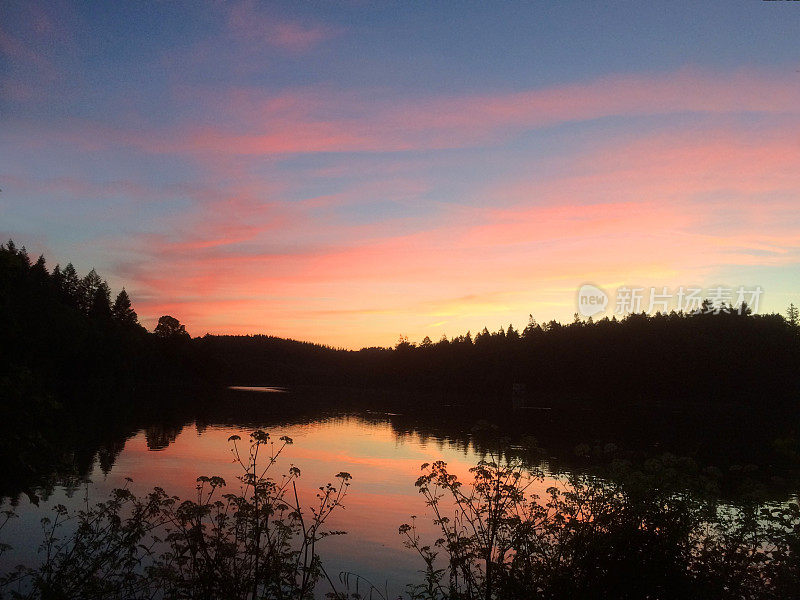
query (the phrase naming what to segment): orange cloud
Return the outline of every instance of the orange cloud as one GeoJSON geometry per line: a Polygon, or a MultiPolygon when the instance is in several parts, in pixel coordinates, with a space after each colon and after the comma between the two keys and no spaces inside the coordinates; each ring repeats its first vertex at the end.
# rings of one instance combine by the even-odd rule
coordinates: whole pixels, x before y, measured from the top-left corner
{"type": "MultiPolygon", "coordinates": [[[[243,88],[220,94],[182,88],[179,96],[210,117],[202,128],[185,122],[165,131],[140,131],[76,122],[55,130],[17,128],[21,144],[78,146],[88,154],[122,146],[149,157],[169,155],[199,167],[205,180],[175,191],[191,206],[139,238],[134,258],[118,269],[130,277],[137,308],[149,323],[167,311],[187,321],[191,332],[265,332],[349,346],[392,343],[401,331],[416,339],[526,320],[528,312],[564,319],[573,312],[573,289],[588,280],[600,284],[687,284],[706,280],[722,268],[755,265],[777,267],[800,263],[800,227],[795,206],[800,179],[800,88],[781,76],[745,71],[724,75],[685,70],[661,76],[619,76],[545,89],[487,95],[404,100],[323,89],[295,90],[274,96],[243,88]],[[498,147],[523,131],[612,117],[663,116],[640,127],[607,126],[605,139],[590,131],[551,153],[535,152],[535,170],[518,163],[469,188],[464,197],[437,185],[431,164],[448,155],[435,149],[498,147]],[[358,222],[356,211],[389,199],[413,210],[414,214],[358,222]],[[290,154],[356,152],[337,163],[296,167],[290,154]],[[400,157],[382,155],[377,163],[378,177],[360,176],[371,167],[368,156],[410,149],[400,157]]],[[[150,202],[164,201],[162,192],[120,185],[107,188],[150,202]]],[[[101,197],[105,188],[95,186],[84,191],[101,197]]],[[[76,195],[81,185],[66,181],[76,195]]]]}
{"type": "Polygon", "coordinates": [[[528,312],[561,318],[572,313],[574,289],[588,279],[602,285],[687,285],[708,279],[722,266],[794,264],[800,260],[800,233],[794,191],[800,188],[800,178],[793,166],[800,157],[793,132],[761,129],[758,143],[745,133],[720,128],[701,132],[678,131],[598,146],[572,158],[576,173],[504,184],[475,192],[489,207],[455,206],[415,232],[369,236],[369,230],[343,221],[315,220],[316,202],[301,204],[284,222],[289,239],[335,228],[341,237],[326,244],[310,245],[294,252],[262,250],[269,242],[223,248],[212,244],[198,252],[172,254],[167,246],[155,249],[161,271],[164,261],[174,264],[167,279],[140,278],[156,298],[179,297],[174,307],[205,331],[268,332],[351,346],[392,343],[401,330],[417,338],[481,328],[484,324],[524,323],[528,312]]]}

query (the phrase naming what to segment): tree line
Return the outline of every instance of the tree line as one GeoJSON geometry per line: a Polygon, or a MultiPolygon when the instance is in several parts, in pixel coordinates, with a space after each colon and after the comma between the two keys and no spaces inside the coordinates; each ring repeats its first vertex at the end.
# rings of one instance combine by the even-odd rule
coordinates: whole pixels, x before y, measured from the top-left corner
{"type": "Polygon", "coordinates": [[[162,360],[168,348],[166,342],[188,341],[188,335],[176,319],[164,316],[152,335],[140,324],[129,295],[123,287],[114,297],[107,282],[93,269],[81,277],[71,263],[48,269],[44,255],[32,261],[24,246],[18,248],[12,240],[0,247],[0,322],[3,330],[5,357],[0,368],[0,375],[21,380],[30,374],[46,391],[60,393],[104,381],[116,383],[129,379],[145,380],[171,374],[171,366],[162,360]]]}
{"type": "Polygon", "coordinates": [[[793,400],[799,390],[797,368],[800,363],[800,336],[797,321],[775,314],[752,314],[747,307],[719,312],[632,314],[622,319],[578,320],[566,325],[553,320],[539,325],[533,317],[521,331],[510,325],[493,333],[485,329],[474,336],[469,332],[434,342],[427,337],[415,344],[403,336],[393,348],[367,348],[351,351],[266,336],[206,336],[193,341],[211,370],[225,381],[251,385],[327,383],[357,387],[402,389],[438,393],[444,402],[478,402],[506,407],[516,386],[527,405],[543,406],[593,400],[638,403],[658,400],[675,403],[718,402],[762,403],[776,405],[793,400]]]}
{"type": "Polygon", "coordinates": [[[47,270],[44,256],[32,262],[24,250],[12,242],[0,247],[0,314],[9,352],[0,376],[23,381],[26,373],[52,391],[74,390],[101,382],[165,383],[210,381],[227,385],[327,385],[419,391],[437,394],[447,403],[454,399],[506,406],[515,388],[528,405],[545,406],[576,401],[646,402],[654,399],[676,403],[704,401],[778,404],[794,398],[800,389],[797,374],[800,346],[797,309],[791,306],[786,317],[776,314],[753,314],[746,305],[686,313],[629,314],[625,317],[538,323],[532,315],[524,329],[510,325],[495,332],[483,331],[415,343],[402,336],[394,347],[348,350],[265,335],[209,335],[192,339],[176,317],[163,315],[152,334],[140,325],[126,290],[119,291],[112,303],[109,285],[93,270],[81,278],[71,264],[47,270]]]}
{"type": "Polygon", "coordinates": [[[192,362],[189,356],[188,335],[168,319],[163,320],[156,332],[150,333],[140,324],[127,291],[123,289],[113,296],[108,283],[93,269],[81,277],[72,264],[49,268],[43,255],[32,261],[25,249],[10,241],[0,247],[0,395],[2,411],[0,415],[0,471],[25,476],[60,454],[58,443],[73,429],[86,423],[107,423],[109,414],[124,416],[130,405],[124,400],[133,389],[151,385],[162,386],[176,379],[189,380],[192,362]]]}

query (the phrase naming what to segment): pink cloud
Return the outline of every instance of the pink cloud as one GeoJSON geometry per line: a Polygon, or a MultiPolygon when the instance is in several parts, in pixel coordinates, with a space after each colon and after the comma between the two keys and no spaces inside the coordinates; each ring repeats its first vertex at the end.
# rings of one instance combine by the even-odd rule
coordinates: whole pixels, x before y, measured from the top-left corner
{"type": "Polygon", "coordinates": [[[591,82],[530,91],[483,96],[439,97],[398,102],[393,98],[382,100],[378,98],[326,91],[319,93],[299,92],[289,96],[270,97],[256,91],[238,90],[219,108],[248,129],[247,133],[236,132],[237,126],[184,131],[175,151],[228,153],[246,155],[346,151],[393,151],[463,147],[496,142],[522,130],[613,116],[667,115],[693,112],[714,114],[765,113],[783,117],[800,113],[800,88],[782,77],[743,72],[725,76],[687,70],[661,76],[608,77],[591,82]]]}
{"type": "MultiPolygon", "coordinates": [[[[574,285],[590,279],[598,283],[699,281],[727,266],[776,266],[800,263],[800,229],[795,206],[800,183],[800,89],[778,76],[744,72],[724,76],[687,70],[662,76],[613,77],[580,84],[496,95],[419,99],[400,102],[326,89],[292,91],[272,96],[251,90],[200,94],[197,108],[209,117],[201,128],[188,121],[162,133],[73,122],[55,131],[42,123],[37,133],[26,125],[20,143],[52,146],[54,138],[92,153],[125,146],[150,154],[171,154],[204,167],[205,180],[224,182],[184,190],[193,208],[165,221],[158,232],[139,238],[138,259],[125,265],[141,315],[151,320],[168,311],[188,322],[191,332],[265,332],[353,346],[391,343],[400,332],[437,337],[445,326],[452,333],[483,326],[489,318],[520,323],[531,309],[562,318],[574,285]],[[282,184],[272,180],[281,169],[263,158],[315,152],[361,152],[358,170],[367,153],[495,145],[527,129],[615,116],[677,115],[701,113],[711,116],[692,126],[637,135],[615,131],[607,141],[594,137],[553,158],[554,169],[536,169],[536,177],[517,174],[474,191],[465,203],[420,211],[424,217],[388,219],[379,224],[352,223],[339,209],[386,199],[422,203],[431,190],[428,176],[413,177],[389,160],[372,182],[345,182],[339,191],[299,198],[292,177],[302,178],[308,171],[286,173],[282,184]],[[741,114],[759,113],[759,127],[749,128],[741,114]]],[[[321,167],[315,176],[348,178],[353,170],[321,167]]],[[[151,190],[126,190],[152,200],[151,190]]],[[[78,182],[65,182],[75,194],[82,193],[78,182]]],[[[178,91],[190,99],[192,89],[178,91]]]]}
{"type": "Polygon", "coordinates": [[[258,90],[238,88],[226,93],[181,87],[175,92],[204,115],[201,119],[193,111],[191,119],[170,129],[146,130],[73,121],[56,129],[47,124],[21,123],[28,140],[41,138],[43,144],[58,141],[79,145],[89,150],[104,151],[109,148],[130,147],[149,153],[175,155],[211,162],[223,157],[253,157],[328,152],[387,152],[457,148],[495,145],[526,130],[602,118],[699,113],[721,117],[753,113],[768,115],[775,122],[787,123],[796,130],[800,112],[800,88],[782,76],[741,71],[722,75],[689,70],[656,76],[616,76],[583,83],[496,95],[423,98],[402,101],[385,94],[340,92],[330,89],[298,90],[272,95],[258,90]]]}
{"type": "Polygon", "coordinates": [[[262,11],[256,2],[241,2],[230,8],[228,15],[228,29],[234,37],[246,43],[258,46],[263,45],[271,46],[293,52],[307,52],[323,42],[336,36],[338,32],[333,28],[317,24],[306,24],[279,18],[274,11],[262,11]]]}
{"type": "Polygon", "coordinates": [[[392,343],[399,332],[436,337],[446,328],[455,333],[493,323],[523,322],[528,311],[565,318],[559,311],[569,311],[574,286],[590,279],[600,284],[690,284],[711,277],[720,267],[748,265],[776,266],[800,263],[800,234],[792,192],[800,188],[800,178],[793,166],[800,157],[793,132],[761,128],[758,143],[742,132],[725,128],[698,132],[678,131],[598,146],[572,158],[576,173],[482,189],[488,208],[456,206],[414,232],[401,234],[356,226],[317,209],[349,198],[313,200],[290,209],[281,203],[271,207],[283,216],[277,229],[242,243],[221,227],[219,239],[226,243],[164,242],[151,248],[154,266],[139,273],[136,283],[152,300],[141,305],[148,311],[168,310],[184,316],[193,332],[265,332],[353,346],[392,343]],[[334,228],[342,237],[293,248],[284,244],[302,231],[310,240],[334,228]]]}

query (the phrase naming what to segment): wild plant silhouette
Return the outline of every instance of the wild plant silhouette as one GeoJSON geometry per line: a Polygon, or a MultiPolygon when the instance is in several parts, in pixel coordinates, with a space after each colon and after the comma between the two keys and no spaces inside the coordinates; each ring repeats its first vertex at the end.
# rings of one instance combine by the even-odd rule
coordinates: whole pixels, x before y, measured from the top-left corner
{"type": "Polygon", "coordinates": [[[424,565],[425,582],[408,586],[409,597],[415,600],[478,600],[538,598],[772,599],[793,597],[800,587],[800,510],[796,500],[776,505],[721,505],[686,475],[684,461],[671,455],[650,460],[641,471],[625,463],[613,464],[614,476],[604,478],[575,472],[563,476],[560,485],[549,486],[542,497],[530,492],[532,486],[545,480],[543,472],[523,469],[520,461],[503,459],[499,454],[491,454],[471,469],[472,479],[462,483],[441,461],[422,465],[423,473],[416,483],[441,530],[441,537],[429,541],[421,539],[414,520],[398,529],[408,547],[418,553],[424,565]]]}
{"type": "Polygon", "coordinates": [[[301,599],[312,598],[318,582],[327,576],[320,561],[318,545],[326,537],[343,533],[325,528],[331,513],[341,507],[348,491],[350,475],[344,472],[336,474],[336,483],[323,484],[310,507],[302,504],[295,484],[301,470],[293,466],[280,475],[274,473],[277,460],[292,440],[285,436],[275,443],[265,431],[255,431],[243,449],[238,435],[230,438],[234,460],[242,467],[238,491],[226,492],[226,482],[218,476],[198,477],[196,499],[185,500],[169,495],[159,486],[142,498],[126,487],[113,492],[110,499],[71,513],[62,505],[55,507],[53,516],[43,519],[44,539],[41,545],[42,564],[37,567],[22,567],[0,579],[0,591],[11,598],[156,598],[301,599]]]}
{"type": "MultiPolygon", "coordinates": [[[[545,472],[493,451],[471,469],[471,479],[463,482],[440,461],[424,465],[416,484],[442,534],[435,540],[422,540],[414,520],[398,529],[408,548],[421,556],[422,580],[409,583],[403,596],[411,600],[472,600],[537,598],[772,599],[791,597],[800,585],[800,509],[796,500],[773,504],[718,502],[711,482],[687,460],[666,454],[637,467],[626,461],[613,461],[605,477],[576,472],[563,475],[540,496],[533,492],[545,481],[545,472]]],[[[321,486],[313,503],[304,507],[296,487],[299,469],[293,466],[279,475],[273,470],[291,439],[274,440],[258,429],[243,448],[237,435],[229,439],[234,458],[241,468],[238,491],[229,491],[222,477],[200,476],[194,500],[181,500],[158,487],[145,496],[137,496],[127,487],[115,490],[108,500],[72,512],[60,505],[43,521],[42,564],[20,568],[0,578],[0,594],[12,598],[104,598],[303,599],[316,597],[389,599],[396,597],[349,572],[333,578],[324,568],[323,539],[344,532],[328,529],[326,523],[348,495],[350,474],[336,474],[337,483],[321,486]]],[[[13,514],[6,512],[0,522],[0,529],[13,514]]]]}
{"type": "MultiPolygon", "coordinates": [[[[623,318],[539,324],[532,317],[525,329],[507,328],[413,343],[403,336],[394,347],[352,351],[266,336],[190,336],[177,318],[163,315],[152,334],[141,325],[125,288],[115,296],[95,269],[80,277],[72,265],[48,270],[44,256],[32,261],[25,250],[10,242],[0,248],[0,318],[4,356],[0,364],[0,469],[4,474],[0,495],[26,493],[33,501],[58,485],[77,486],[97,459],[103,471],[110,469],[130,432],[144,427],[151,448],[167,447],[184,424],[204,410],[172,390],[217,384],[320,384],[363,389],[369,407],[376,388],[400,390],[409,412],[428,418],[437,404],[460,403],[459,412],[489,412],[512,423],[510,396],[515,384],[524,384],[527,403],[565,416],[550,444],[570,444],[583,407],[605,408],[619,420],[656,402],[676,412],[699,406],[746,407],[753,441],[740,440],[743,447],[769,447],[797,465],[797,436],[790,426],[796,415],[800,329],[794,305],[783,315],[754,315],[745,307],[724,307],[716,314],[636,314],[623,318]],[[786,420],[788,429],[779,433],[767,416],[786,420]],[[426,393],[425,400],[412,405],[407,392],[426,393]],[[134,389],[148,400],[134,403],[134,389]]],[[[562,483],[536,498],[530,492],[543,478],[535,462],[520,463],[505,449],[489,446],[468,483],[457,480],[440,461],[426,466],[417,484],[443,533],[438,540],[421,540],[413,521],[400,529],[410,548],[419,553],[425,577],[406,592],[413,599],[564,598],[790,598],[800,587],[798,576],[798,510],[796,500],[774,502],[746,494],[722,503],[719,483],[686,471],[687,463],[670,455],[649,458],[640,468],[618,460],[604,473],[595,468],[569,468],[562,483]]],[[[72,512],[60,506],[45,524],[41,565],[5,575],[2,589],[9,598],[310,598],[321,585],[338,597],[362,593],[389,597],[354,573],[335,582],[325,571],[317,543],[336,532],[324,528],[329,514],[339,508],[347,492],[348,473],[339,473],[336,485],[322,486],[313,511],[302,508],[294,486],[296,470],[279,477],[271,470],[288,439],[276,442],[256,431],[247,450],[231,439],[242,473],[239,493],[230,493],[220,477],[200,477],[194,500],[179,499],[158,488],[142,498],[123,488],[105,502],[72,512]]],[[[677,429],[676,445],[720,434],[730,449],[732,431],[706,418],[693,435],[677,429]]],[[[306,398],[306,406],[317,407],[326,400],[306,398]]],[[[0,528],[13,516],[3,513],[0,528]]]]}

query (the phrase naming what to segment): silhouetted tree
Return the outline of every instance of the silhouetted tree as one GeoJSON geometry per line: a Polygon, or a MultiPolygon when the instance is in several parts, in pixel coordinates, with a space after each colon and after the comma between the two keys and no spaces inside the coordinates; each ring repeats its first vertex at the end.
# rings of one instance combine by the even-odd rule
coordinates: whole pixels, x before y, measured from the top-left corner
{"type": "Polygon", "coordinates": [[[31,273],[37,278],[41,281],[47,280],[49,276],[46,266],[46,262],[44,256],[40,255],[36,262],[35,262],[31,268],[31,273]]]}
{"type": "Polygon", "coordinates": [[[402,352],[406,351],[411,349],[416,346],[408,341],[408,336],[400,335],[397,343],[394,350],[402,352]]]}
{"type": "Polygon", "coordinates": [[[101,281],[94,290],[91,305],[89,311],[90,316],[100,318],[108,318],[111,316],[110,293],[110,289],[105,281],[101,281]]]}
{"type": "Polygon", "coordinates": [[[63,290],[63,285],[64,279],[63,272],[58,264],[54,267],[50,277],[52,282],[55,288],[59,291],[63,290]]]}
{"type": "Polygon", "coordinates": [[[704,299],[701,305],[693,314],[696,315],[704,315],[717,314],[722,311],[719,307],[715,307],[710,299],[704,299]]]}
{"type": "Polygon", "coordinates": [[[798,308],[791,302],[787,310],[787,320],[789,324],[793,327],[797,327],[800,320],[798,308]]]}
{"type": "Polygon", "coordinates": [[[523,331],[522,336],[525,338],[531,338],[535,333],[535,331],[540,328],[532,314],[529,314],[529,319],[528,323],[523,331]]]}
{"type": "Polygon", "coordinates": [[[129,296],[124,288],[123,288],[117,296],[111,310],[111,314],[114,320],[119,323],[126,326],[133,326],[138,324],[138,318],[136,313],[133,309],[129,296]]]}
{"type": "MultiPolygon", "coordinates": [[[[99,375],[110,378],[144,372],[157,363],[158,371],[195,376],[199,373],[219,381],[269,381],[278,384],[307,383],[431,390],[444,393],[483,396],[482,405],[510,398],[513,383],[523,384],[530,395],[550,404],[565,398],[619,397],[725,401],[729,399],[747,402],[749,398],[784,398],[800,388],[795,369],[800,360],[800,338],[791,309],[788,317],[754,314],[747,308],[713,311],[708,300],[702,305],[708,312],[697,316],[686,313],[644,314],[581,321],[566,326],[554,320],[540,326],[531,315],[521,337],[513,324],[494,333],[485,328],[473,339],[469,332],[449,339],[445,334],[435,345],[427,336],[419,346],[403,336],[394,348],[371,348],[356,352],[268,336],[208,336],[192,340],[177,318],[162,316],[152,338],[140,327],[122,328],[117,324],[137,322],[127,293],[122,291],[110,308],[108,286],[94,270],[80,280],[71,264],[46,276],[42,286],[43,257],[33,266],[12,241],[5,247],[0,246],[0,329],[6,337],[5,347],[16,349],[7,365],[23,366],[41,380],[77,382],[99,375]],[[153,338],[186,341],[179,344],[155,344],[153,338]],[[91,289],[91,303],[84,295],[91,289]]],[[[0,379],[7,371],[0,360],[0,379]]]]}
{"type": "MultiPolygon", "coordinates": [[[[58,265],[48,274],[43,255],[33,265],[11,240],[8,246],[0,246],[0,327],[4,348],[14,348],[13,353],[6,353],[0,363],[0,398],[9,397],[11,391],[25,388],[21,381],[33,381],[40,389],[42,398],[50,394],[59,399],[78,390],[87,398],[92,394],[83,392],[102,379],[104,386],[114,382],[134,381],[138,378],[157,379],[178,379],[191,370],[191,350],[172,351],[156,343],[156,339],[136,323],[136,317],[126,293],[117,299],[113,322],[109,286],[94,270],[80,280],[72,263],[62,270],[58,265]],[[120,322],[126,322],[134,327],[119,327],[120,322]]],[[[4,415],[12,432],[20,431],[19,423],[9,418],[9,410],[4,415]]],[[[34,414],[24,408],[24,402],[19,414],[34,414]]]]}
{"type": "Polygon", "coordinates": [[[95,295],[102,282],[102,280],[94,268],[80,281],[78,288],[78,298],[79,308],[88,314],[91,311],[95,301],[95,295]]]}
{"type": "Polygon", "coordinates": [[[72,263],[68,263],[62,273],[62,290],[64,297],[76,307],[81,308],[79,299],[81,287],[81,283],[76,270],[72,263]]]}
{"type": "Polygon", "coordinates": [[[155,335],[163,339],[175,340],[184,339],[189,339],[190,337],[183,324],[180,323],[178,319],[168,315],[160,317],[157,325],[154,331],[155,335]]]}

